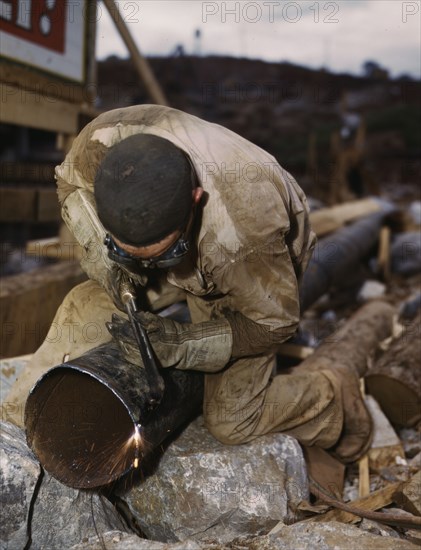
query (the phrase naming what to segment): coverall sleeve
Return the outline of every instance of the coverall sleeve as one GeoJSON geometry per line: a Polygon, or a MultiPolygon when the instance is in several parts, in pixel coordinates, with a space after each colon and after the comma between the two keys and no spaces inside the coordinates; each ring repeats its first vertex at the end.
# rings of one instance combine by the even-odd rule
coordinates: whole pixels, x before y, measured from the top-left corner
{"type": "MultiPolygon", "coordinates": [[[[108,148],[97,142],[89,141],[89,124],[79,135],[76,139],[71,150],[62,164],[56,167],[55,173],[62,216],[68,228],[82,248],[81,266],[90,279],[97,281],[106,291],[110,296],[114,296],[113,284],[123,276],[124,272],[117,264],[109,259],[104,242],[106,232],[97,215],[94,194],[94,179],[100,163],[108,148]]],[[[136,280],[137,283],[143,284],[141,280],[136,280]]]]}
{"type": "Polygon", "coordinates": [[[298,327],[300,312],[297,276],[284,237],[281,233],[272,243],[263,247],[249,249],[245,255],[237,261],[225,266],[221,275],[220,287],[229,295],[229,305],[225,314],[231,325],[233,333],[233,358],[275,351],[277,346],[292,336],[298,327]]]}

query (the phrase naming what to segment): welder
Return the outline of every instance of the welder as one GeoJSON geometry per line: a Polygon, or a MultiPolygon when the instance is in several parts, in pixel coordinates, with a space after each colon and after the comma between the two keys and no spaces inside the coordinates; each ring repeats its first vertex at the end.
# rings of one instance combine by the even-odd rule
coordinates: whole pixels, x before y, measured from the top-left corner
{"type": "MultiPolygon", "coordinates": [[[[139,305],[135,320],[146,332],[161,368],[191,369],[206,372],[203,411],[207,429],[224,444],[242,444],[264,434],[280,432],[294,436],[302,443],[328,449],[343,462],[354,461],[367,450],[373,425],[360,395],[358,373],[338,371],[333,367],[311,372],[275,372],[277,347],[296,333],[300,315],[299,285],[316,241],[309,223],[307,201],[296,181],[270,154],[231,131],[175,109],[152,105],[141,105],[104,112],[82,130],[62,164],[55,169],[63,219],[83,249],[82,267],[90,279],[71,290],[58,310],[50,332],[8,397],[8,402],[23,406],[31,387],[46,370],[115,338],[127,360],[142,367],[142,359],[121,302],[121,285],[131,282],[139,305]],[[184,324],[158,314],[165,306],[186,300],[192,321],[184,324]],[[58,326],[70,338],[56,338],[58,326]]],[[[20,414],[11,420],[22,423],[20,414]]]]}

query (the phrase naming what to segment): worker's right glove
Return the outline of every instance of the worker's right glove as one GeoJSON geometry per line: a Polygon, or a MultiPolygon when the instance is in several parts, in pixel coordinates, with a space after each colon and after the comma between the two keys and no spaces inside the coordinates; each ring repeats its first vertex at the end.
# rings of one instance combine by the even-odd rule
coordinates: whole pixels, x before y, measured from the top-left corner
{"type": "Polygon", "coordinates": [[[131,276],[116,264],[112,264],[110,269],[107,270],[106,279],[104,283],[105,290],[112,299],[115,306],[121,311],[125,313],[126,309],[121,297],[124,285],[128,285],[136,295],[136,290],[143,286],[143,282],[139,277],[131,276]]]}
{"type": "MultiPolygon", "coordinates": [[[[232,347],[232,331],[229,323],[226,319],[222,319],[193,324],[184,324],[146,312],[136,312],[136,319],[146,330],[151,344],[162,367],[173,367],[183,370],[187,369],[208,372],[217,372],[223,369],[228,363],[231,357],[232,347]]],[[[117,342],[125,357],[130,362],[142,366],[143,364],[137,344],[130,323],[117,315],[113,315],[111,323],[107,323],[107,328],[117,342]]]]}

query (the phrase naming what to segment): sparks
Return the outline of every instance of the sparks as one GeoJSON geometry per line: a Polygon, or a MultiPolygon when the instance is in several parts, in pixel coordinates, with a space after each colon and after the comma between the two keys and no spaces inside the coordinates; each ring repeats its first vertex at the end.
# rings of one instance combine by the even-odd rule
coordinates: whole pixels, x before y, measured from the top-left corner
{"type": "Polygon", "coordinates": [[[135,428],[135,432],[133,436],[133,437],[135,444],[135,457],[133,462],[133,466],[135,469],[138,468],[139,464],[139,460],[140,444],[141,440],[140,429],[140,425],[136,423],[135,428]]]}

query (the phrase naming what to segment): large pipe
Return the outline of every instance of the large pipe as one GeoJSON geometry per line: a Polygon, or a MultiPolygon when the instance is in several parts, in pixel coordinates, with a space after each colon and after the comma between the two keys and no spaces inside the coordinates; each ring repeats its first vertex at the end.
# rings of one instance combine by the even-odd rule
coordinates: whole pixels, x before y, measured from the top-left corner
{"type": "Polygon", "coordinates": [[[367,256],[370,250],[378,240],[380,229],[385,217],[392,213],[395,209],[390,203],[382,202],[380,212],[372,214],[320,240],[317,244],[300,286],[300,303],[302,312],[309,308],[314,302],[334,286],[340,286],[348,277],[360,260],[367,256]]]}
{"type": "Polygon", "coordinates": [[[145,370],[124,360],[117,346],[112,343],[100,346],[75,359],[53,368],[40,378],[29,395],[25,411],[25,424],[28,443],[45,469],[62,483],[77,488],[90,488],[108,484],[139,465],[143,458],[160,444],[173,432],[199,412],[203,398],[203,374],[196,372],[162,368],[165,390],[161,403],[151,411],[145,370]]]}
{"type": "MultiPolygon", "coordinates": [[[[115,344],[106,344],[84,354],[80,357],[53,368],[40,379],[30,393],[25,410],[25,420],[28,443],[46,470],[63,483],[78,488],[96,487],[110,483],[137,466],[142,459],[174,431],[200,411],[203,397],[203,373],[162,368],[165,385],[165,393],[159,406],[151,412],[147,380],[144,369],[126,362],[115,344]]],[[[345,278],[354,265],[368,253],[378,237],[380,225],[389,208],[382,212],[369,216],[319,242],[304,278],[300,297],[303,312],[333,285],[345,278]]]]}

